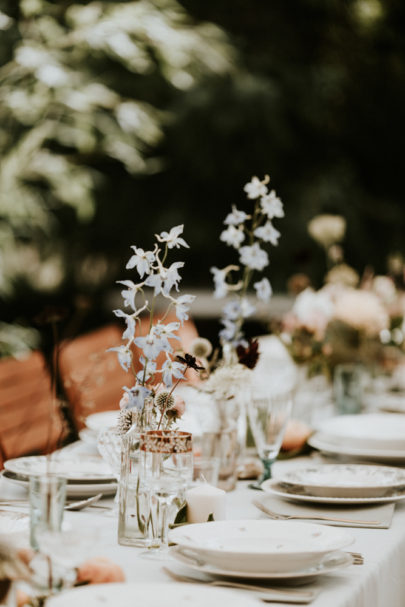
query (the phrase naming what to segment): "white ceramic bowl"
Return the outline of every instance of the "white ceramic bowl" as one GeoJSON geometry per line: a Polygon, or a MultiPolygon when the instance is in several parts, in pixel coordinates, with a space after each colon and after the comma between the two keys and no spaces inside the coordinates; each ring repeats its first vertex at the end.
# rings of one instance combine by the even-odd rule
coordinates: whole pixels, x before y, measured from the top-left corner
{"type": "Polygon", "coordinates": [[[364,414],[362,415],[346,415],[333,418],[325,421],[317,428],[327,442],[344,447],[359,449],[371,449],[384,451],[405,450],[405,416],[392,414],[364,414]]]}
{"type": "Polygon", "coordinates": [[[280,573],[295,571],[319,564],[324,555],[342,548],[352,543],[353,537],[345,531],[328,526],[288,521],[251,520],[241,520],[237,521],[221,521],[189,525],[172,530],[169,535],[170,541],[198,556],[199,561],[227,570],[242,570],[247,572],[280,573]]]}
{"type": "Polygon", "coordinates": [[[376,497],[382,497],[393,490],[405,487],[405,471],[395,467],[356,464],[322,464],[291,470],[277,476],[277,482],[302,488],[309,495],[324,497],[353,497],[357,498],[376,497]]]}

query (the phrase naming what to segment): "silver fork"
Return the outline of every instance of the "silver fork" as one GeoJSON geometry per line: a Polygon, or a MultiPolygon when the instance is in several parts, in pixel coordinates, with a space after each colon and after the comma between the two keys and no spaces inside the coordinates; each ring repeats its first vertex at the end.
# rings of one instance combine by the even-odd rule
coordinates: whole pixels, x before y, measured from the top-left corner
{"type": "Polygon", "coordinates": [[[325,515],[314,515],[310,514],[306,515],[287,515],[280,513],[275,512],[271,510],[259,501],[257,500],[253,500],[253,504],[260,510],[271,518],[275,520],[318,520],[331,522],[335,522],[370,525],[380,525],[382,521],[370,521],[349,519],[347,518],[333,517],[325,515]]]}
{"type": "Polygon", "coordinates": [[[252,591],[261,600],[265,602],[279,602],[286,603],[307,604],[315,599],[319,592],[318,590],[302,590],[273,588],[262,586],[257,586],[225,580],[207,580],[197,579],[190,576],[177,574],[167,567],[162,568],[170,577],[176,581],[190,583],[205,584],[210,586],[235,588],[252,591]]]}

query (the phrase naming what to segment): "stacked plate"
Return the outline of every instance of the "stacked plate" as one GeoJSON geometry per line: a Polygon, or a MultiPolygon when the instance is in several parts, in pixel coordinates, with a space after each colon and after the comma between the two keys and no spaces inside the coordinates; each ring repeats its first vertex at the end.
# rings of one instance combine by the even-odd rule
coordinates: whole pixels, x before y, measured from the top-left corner
{"type": "Polygon", "coordinates": [[[110,411],[106,411],[93,414],[87,417],[85,420],[86,427],[82,429],[79,433],[81,440],[90,445],[95,447],[96,449],[98,433],[105,428],[116,426],[117,423],[119,412],[118,410],[114,410],[110,411]]]}
{"type": "Polygon", "coordinates": [[[349,415],[332,418],[324,422],[318,427],[317,432],[307,441],[311,446],[320,450],[337,455],[383,462],[400,463],[405,463],[405,416],[392,414],[365,414],[363,415],[349,415]]]}
{"type": "Polygon", "coordinates": [[[346,566],[352,562],[351,556],[339,550],[352,543],[352,537],[346,532],[335,528],[307,523],[283,521],[249,520],[241,521],[223,521],[189,525],[172,530],[168,539],[178,545],[171,550],[174,558],[191,568],[215,576],[267,579],[292,579],[313,577],[346,566]]]}
{"type": "Polygon", "coordinates": [[[405,470],[386,466],[363,465],[357,464],[324,464],[311,466],[304,468],[298,468],[278,475],[276,479],[264,482],[262,486],[264,490],[288,500],[347,505],[381,503],[405,500],[405,470]]]}
{"type": "MultiPolygon", "coordinates": [[[[108,495],[115,494],[117,487],[117,481],[107,463],[97,456],[74,456],[61,453],[52,455],[50,466],[50,473],[67,478],[67,497],[87,497],[101,493],[108,495]]],[[[47,456],[29,456],[7,460],[4,464],[3,478],[27,488],[30,476],[41,476],[47,473],[48,467],[47,456]]]]}

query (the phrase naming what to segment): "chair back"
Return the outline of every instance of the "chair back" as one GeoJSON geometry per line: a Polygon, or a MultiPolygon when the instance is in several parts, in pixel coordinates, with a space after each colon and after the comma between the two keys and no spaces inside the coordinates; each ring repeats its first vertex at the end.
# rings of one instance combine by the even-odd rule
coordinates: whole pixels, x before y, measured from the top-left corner
{"type": "Polygon", "coordinates": [[[0,461],[28,454],[49,452],[56,448],[63,434],[64,428],[62,417],[53,397],[50,378],[43,355],[38,351],[31,353],[25,360],[18,360],[10,358],[0,360],[0,461]]]}

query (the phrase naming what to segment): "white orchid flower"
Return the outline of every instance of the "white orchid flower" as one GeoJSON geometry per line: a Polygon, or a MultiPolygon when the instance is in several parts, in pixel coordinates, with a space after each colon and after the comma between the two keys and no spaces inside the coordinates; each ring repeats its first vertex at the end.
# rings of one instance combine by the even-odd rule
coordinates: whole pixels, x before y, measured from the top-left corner
{"type": "Polygon", "coordinates": [[[151,272],[151,265],[156,261],[155,253],[151,251],[145,251],[141,248],[137,248],[136,246],[130,246],[134,251],[134,255],[130,258],[126,266],[126,269],[131,269],[135,267],[139,274],[142,280],[145,273],[148,274],[151,272]]]}
{"type": "Polygon", "coordinates": [[[220,240],[224,241],[228,246],[232,246],[237,249],[238,249],[245,238],[245,235],[241,227],[238,228],[233,225],[229,225],[227,229],[222,232],[220,236],[220,240]]]}
{"type": "Polygon", "coordinates": [[[184,377],[183,373],[184,369],[184,364],[176,361],[172,361],[169,357],[163,364],[161,370],[162,372],[162,380],[166,387],[170,388],[173,384],[173,377],[177,379],[183,379],[184,377]]]}
{"type": "Polygon", "coordinates": [[[279,231],[272,225],[271,221],[267,221],[265,225],[259,227],[254,231],[254,235],[259,238],[265,242],[270,242],[274,246],[278,246],[278,240],[281,235],[279,231]]]}
{"type": "Polygon", "coordinates": [[[232,205],[232,213],[228,214],[224,221],[225,226],[226,225],[232,225],[236,226],[240,225],[246,221],[246,220],[251,218],[251,216],[247,214],[243,211],[238,210],[235,205],[232,205]]]}
{"type": "Polygon", "coordinates": [[[123,389],[128,395],[128,403],[126,406],[127,409],[135,408],[141,412],[144,406],[144,402],[147,397],[151,395],[151,391],[147,387],[137,384],[131,388],[124,386],[123,389]]]}
{"type": "Polygon", "coordinates": [[[137,374],[137,378],[138,382],[142,384],[150,380],[152,376],[156,373],[156,362],[148,360],[145,360],[144,356],[141,355],[139,358],[139,361],[143,368],[137,374]]]}
{"type": "Polygon", "coordinates": [[[175,312],[178,319],[182,323],[189,318],[188,312],[190,304],[194,301],[196,296],[192,295],[186,295],[181,296],[176,299],[174,298],[170,298],[175,307],[175,312]]]}
{"type": "Polygon", "coordinates": [[[117,352],[118,359],[119,363],[123,369],[127,372],[131,366],[132,360],[132,354],[130,348],[122,344],[121,346],[109,348],[107,351],[113,351],[117,352]]]}
{"type": "Polygon", "coordinates": [[[253,286],[255,288],[258,299],[265,302],[268,302],[272,294],[272,288],[270,283],[268,279],[264,277],[261,281],[255,282],[253,286]]]}
{"type": "Polygon", "coordinates": [[[280,199],[276,195],[276,193],[273,189],[271,192],[265,195],[261,199],[260,204],[263,212],[269,219],[278,218],[284,217],[284,213],[283,204],[280,199]]]}
{"type": "Polygon", "coordinates": [[[122,280],[116,282],[123,285],[128,288],[123,290],[122,289],[121,294],[124,300],[124,306],[131,307],[134,311],[136,310],[135,301],[136,294],[141,291],[145,283],[144,282],[136,284],[131,280],[122,280]]]}
{"type": "Polygon", "coordinates": [[[267,194],[268,190],[265,184],[269,183],[270,179],[268,175],[266,175],[263,181],[259,181],[258,177],[254,176],[249,183],[245,184],[244,189],[249,199],[256,199],[267,194]]]}
{"type": "Polygon", "coordinates": [[[161,276],[164,283],[162,290],[163,295],[168,297],[170,292],[173,287],[178,291],[178,284],[181,280],[181,277],[177,270],[184,266],[184,262],[173,262],[170,267],[161,271],[161,276]]]}
{"type": "Polygon", "coordinates": [[[210,271],[213,275],[214,284],[215,288],[214,295],[215,298],[221,298],[226,296],[228,292],[228,287],[226,281],[226,274],[227,274],[226,270],[221,270],[215,267],[210,267],[210,271]]]}
{"type": "Polygon", "coordinates": [[[171,228],[170,232],[163,231],[160,235],[155,235],[158,241],[166,243],[168,248],[171,249],[175,247],[178,248],[181,246],[189,248],[189,246],[184,239],[178,236],[183,233],[184,226],[183,224],[175,227],[171,228]]]}
{"type": "Polygon", "coordinates": [[[269,260],[267,252],[265,250],[261,249],[258,243],[255,243],[251,246],[244,246],[239,250],[240,254],[240,262],[249,268],[255,270],[261,271],[269,264],[269,260]]]}
{"type": "Polygon", "coordinates": [[[164,341],[158,336],[154,335],[153,329],[147,336],[142,337],[138,337],[134,339],[134,343],[143,350],[144,354],[147,359],[152,361],[156,359],[160,352],[165,351],[173,351],[169,343],[164,341]]]}

